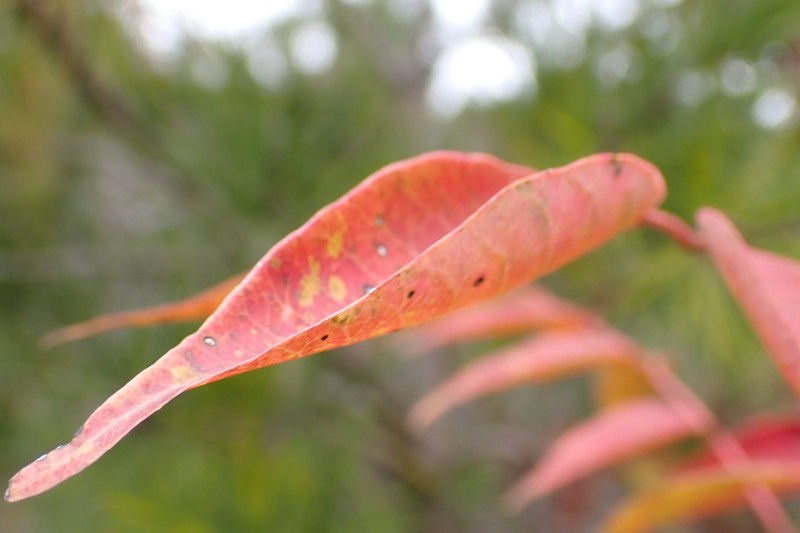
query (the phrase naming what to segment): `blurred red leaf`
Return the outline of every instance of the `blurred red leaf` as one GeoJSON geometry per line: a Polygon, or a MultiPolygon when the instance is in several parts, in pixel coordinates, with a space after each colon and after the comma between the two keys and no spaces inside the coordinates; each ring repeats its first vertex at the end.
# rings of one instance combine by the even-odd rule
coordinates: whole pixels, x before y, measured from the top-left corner
{"type": "MultiPolygon", "coordinates": [[[[692,473],[706,473],[710,475],[745,466],[755,468],[779,464],[781,468],[800,469],[800,418],[797,414],[778,417],[756,416],[732,432],[728,432],[719,443],[729,449],[724,458],[720,453],[722,449],[717,445],[714,450],[704,449],[682,463],[677,469],[677,477],[692,473]],[[731,449],[728,442],[734,442],[737,448],[735,457],[730,454],[731,449]]],[[[765,485],[748,487],[744,494],[768,531],[796,531],[775,496],[765,485]]],[[[740,498],[732,498],[727,501],[714,501],[706,505],[698,506],[683,518],[692,520],[738,508],[744,504],[740,498]]],[[[716,432],[718,441],[721,435],[716,432]]]]}
{"type": "Polygon", "coordinates": [[[445,413],[455,407],[480,396],[514,387],[523,384],[555,379],[590,369],[613,364],[634,364],[639,353],[638,348],[625,337],[609,328],[594,328],[573,331],[546,333],[485,356],[463,368],[449,379],[437,387],[417,402],[410,415],[410,424],[418,430],[424,429],[445,413]]]}
{"type": "Polygon", "coordinates": [[[736,228],[724,214],[711,208],[704,208],[697,214],[697,222],[713,260],[733,295],[741,306],[764,344],[777,363],[784,377],[792,387],[796,394],[800,394],[800,297],[800,262],[748,246],[736,228]]]}
{"type": "Polygon", "coordinates": [[[698,433],[710,427],[713,422],[704,410],[688,411],[686,405],[679,411],[673,406],[661,400],[651,398],[632,401],[618,405],[601,412],[594,417],[562,434],[551,446],[536,468],[515,485],[508,493],[507,500],[512,508],[518,510],[534,499],[560,488],[576,480],[648,451],[698,433]]]}
{"type": "Polygon", "coordinates": [[[646,211],[664,199],[664,180],[652,165],[632,155],[604,154],[584,159],[565,167],[526,176],[530,169],[510,165],[484,155],[434,153],[388,166],[313,217],[308,223],[272,248],[197,331],[115,393],[91,415],[70,443],[40,458],[11,478],[5,499],[15,501],[43,492],[91,464],[144,419],[184,391],[229,376],[349,344],[434,319],[456,309],[488,299],[556,269],[637,223],[646,211]]]}
{"type": "Polygon", "coordinates": [[[398,335],[394,342],[400,351],[409,355],[415,355],[431,351],[454,343],[485,338],[491,338],[543,329],[561,329],[576,328],[601,321],[589,311],[556,296],[539,286],[531,285],[516,290],[508,294],[477,306],[459,310],[436,321],[398,335]]]}
{"type": "Polygon", "coordinates": [[[49,333],[41,339],[42,346],[46,348],[88,337],[104,332],[124,327],[143,326],[166,323],[172,323],[206,319],[219,305],[224,299],[244,278],[244,273],[228,279],[195,296],[174,302],[164,304],[153,307],[109,314],[58,329],[49,333]]]}
{"type": "Polygon", "coordinates": [[[635,495],[617,507],[600,530],[605,533],[643,533],[659,527],[678,522],[684,522],[744,503],[748,489],[757,486],[764,486],[779,494],[800,489],[800,469],[796,463],[754,464],[750,463],[723,470],[708,470],[681,475],[659,483],[635,495]]]}
{"type": "MultiPolygon", "coordinates": [[[[763,415],[755,417],[731,432],[742,449],[752,462],[770,462],[779,461],[783,464],[795,463],[800,469],[800,415],[792,415],[768,417],[763,415]]],[[[679,471],[693,471],[708,468],[720,468],[720,463],[717,455],[707,450],[702,450],[679,467],[679,471]]]]}

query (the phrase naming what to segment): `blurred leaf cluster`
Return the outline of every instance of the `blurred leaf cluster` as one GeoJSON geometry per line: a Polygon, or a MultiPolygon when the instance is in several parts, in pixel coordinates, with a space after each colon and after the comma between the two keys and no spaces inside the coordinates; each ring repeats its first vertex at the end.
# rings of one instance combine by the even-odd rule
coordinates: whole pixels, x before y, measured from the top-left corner
{"type": "MultiPolygon", "coordinates": [[[[190,34],[167,52],[154,53],[141,32],[148,11],[134,0],[8,0],[0,4],[0,471],[6,478],[41,451],[61,443],[98,402],[190,331],[180,326],[112,334],[47,353],[37,348],[37,339],[50,329],[91,316],[183,297],[247,268],[281,237],[383,164],[438,148],[481,151],[542,169],[600,151],[631,151],[657,164],[671,189],[666,207],[689,220],[700,205],[714,205],[729,213],[755,245],[800,257],[800,111],[797,98],[800,67],[800,4],[789,0],[732,1],[629,0],[605,3],[586,0],[507,0],[488,4],[479,25],[445,32],[436,2],[318,0],[249,37],[243,46],[190,34]],[[526,82],[511,96],[474,95],[449,114],[438,114],[433,85],[448,53],[475,42],[498,42],[521,54],[526,82]],[[336,45],[330,65],[305,64],[295,51],[304,32],[321,29],[336,45]]],[[[529,531],[545,523],[560,531],[585,530],[619,492],[612,476],[587,482],[576,492],[537,504],[516,518],[502,514],[495,496],[528,466],[552,436],[589,408],[584,387],[561,385],[486,400],[454,416],[423,439],[409,434],[402,422],[409,404],[481,347],[463,347],[422,360],[406,360],[386,343],[377,342],[243,376],[189,394],[149,421],[94,467],[53,493],[0,510],[0,530],[21,532],[102,530],[127,531],[529,531]],[[578,506],[588,522],[570,518],[578,506]]],[[[670,353],[680,374],[728,421],[755,410],[793,405],[780,379],[706,262],[645,231],[637,231],[546,280],[550,287],[593,308],[645,345],[670,353]]]]}

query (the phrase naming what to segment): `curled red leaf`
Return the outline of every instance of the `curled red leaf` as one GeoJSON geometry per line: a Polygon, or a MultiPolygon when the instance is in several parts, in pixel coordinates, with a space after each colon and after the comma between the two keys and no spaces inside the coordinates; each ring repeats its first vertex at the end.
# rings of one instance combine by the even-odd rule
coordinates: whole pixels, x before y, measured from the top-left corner
{"type": "Polygon", "coordinates": [[[662,201],[666,190],[661,175],[652,165],[632,155],[606,154],[586,158],[563,168],[528,175],[530,170],[481,155],[434,153],[385,167],[314,217],[271,249],[200,328],[104,402],[89,418],[73,440],[23,469],[11,479],[5,498],[14,501],[40,493],[90,465],[146,417],[185,390],[240,373],[349,344],[425,322],[519,286],[556,269],[636,224],[647,210],[662,201]]]}

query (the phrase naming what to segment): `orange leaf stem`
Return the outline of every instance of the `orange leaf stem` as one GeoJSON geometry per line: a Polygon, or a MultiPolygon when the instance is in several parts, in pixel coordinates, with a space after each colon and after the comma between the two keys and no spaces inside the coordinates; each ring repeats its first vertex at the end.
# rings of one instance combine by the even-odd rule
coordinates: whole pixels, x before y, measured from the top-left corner
{"type": "Polygon", "coordinates": [[[53,331],[41,338],[40,344],[43,348],[48,349],[60,344],[93,336],[105,332],[125,327],[138,327],[168,323],[174,323],[205,319],[217,308],[224,299],[244,278],[245,274],[243,273],[226,280],[192,297],[152,307],[108,314],[61,328],[53,331]]]}
{"type": "Polygon", "coordinates": [[[705,251],[705,245],[702,239],[691,226],[675,215],[657,208],[653,208],[646,213],[641,221],[641,225],[660,231],[671,238],[678,244],[689,251],[696,252],[700,252],[705,251]]]}

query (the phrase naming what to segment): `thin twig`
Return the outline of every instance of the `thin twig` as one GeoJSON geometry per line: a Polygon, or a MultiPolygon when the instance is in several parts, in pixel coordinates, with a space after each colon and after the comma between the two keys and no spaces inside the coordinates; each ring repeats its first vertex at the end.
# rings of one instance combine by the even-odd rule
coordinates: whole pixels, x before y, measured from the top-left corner
{"type": "Polygon", "coordinates": [[[144,123],[133,110],[131,104],[120,94],[114,91],[90,68],[90,64],[78,43],[61,18],[54,12],[52,3],[39,0],[18,0],[18,11],[22,20],[40,39],[49,51],[61,61],[85,102],[98,113],[109,118],[115,125],[130,133],[142,134],[145,129],[144,123]]]}
{"type": "Polygon", "coordinates": [[[455,531],[459,530],[455,523],[457,519],[443,500],[441,491],[442,475],[426,458],[417,437],[406,423],[407,408],[380,377],[358,362],[341,354],[336,354],[327,359],[329,367],[354,384],[359,384],[372,394],[373,399],[371,403],[373,416],[386,435],[385,452],[380,466],[388,472],[414,503],[417,524],[411,528],[415,531],[455,531]]]}
{"type": "MultiPolygon", "coordinates": [[[[43,46],[59,64],[77,96],[104,124],[118,133],[120,138],[139,155],[147,155],[151,162],[158,161],[181,173],[181,166],[170,154],[161,138],[161,131],[152,125],[146,116],[142,115],[127,94],[110,84],[96,70],[85,51],[87,47],[65,21],[65,17],[57,11],[53,3],[45,0],[16,0],[16,10],[21,23],[41,42],[43,46]]],[[[192,196],[195,191],[190,180],[181,179],[164,172],[155,174],[186,196],[192,196]]]]}

